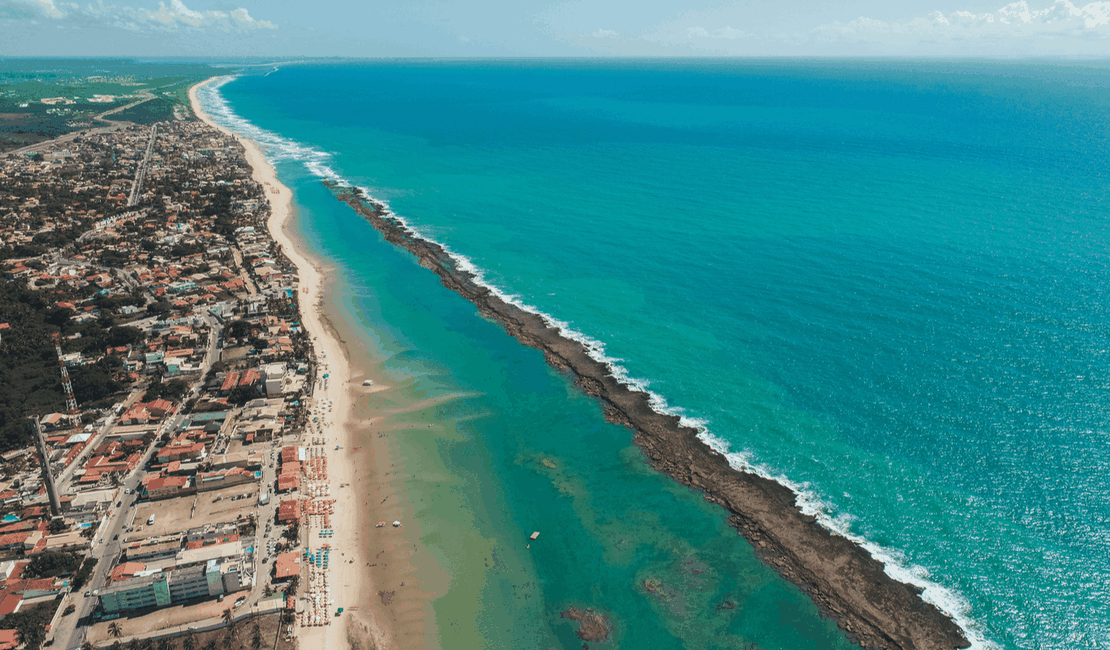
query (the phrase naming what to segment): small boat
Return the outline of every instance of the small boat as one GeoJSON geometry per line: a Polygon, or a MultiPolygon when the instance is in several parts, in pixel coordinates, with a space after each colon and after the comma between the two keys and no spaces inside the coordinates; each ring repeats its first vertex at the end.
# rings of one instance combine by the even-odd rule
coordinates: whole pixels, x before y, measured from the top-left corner
{"type": "Polygon", "coordinates": [[[365,386],[371,386],[373,385],[373,381],[368,379],[366,380],[364,380],[362,385],[365,386]]]}
{"type": "Polygon", "coordinates": [[[537,531],[531,534],[529,538],[531,540],[535,540],[539,537],[540,533],[541,532],[537,531]]]}

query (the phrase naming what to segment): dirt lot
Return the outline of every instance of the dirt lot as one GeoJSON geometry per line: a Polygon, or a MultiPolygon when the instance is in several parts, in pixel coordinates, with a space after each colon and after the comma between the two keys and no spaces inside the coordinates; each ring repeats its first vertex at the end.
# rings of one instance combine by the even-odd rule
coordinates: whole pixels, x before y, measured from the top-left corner
{"type": "MultiPolygon", "coordinates": [[[[114,620],[120,624],[123,637],[142,633],[185,625],[199,621],[220,617],[225,609],[231,609],[238,596],[249,594],[248,590],[226,595],[222,603],[213,599],[190,605],[180,605],[162,608],[146,614],[129,616],[125,614],[114,620]]],[[[91,627],[86,638],[93,642],[110,639],[108,630],[109,622],[101,622],[91,627]]]]}
{"type": "MultiPolygon", "coordinates": [[[[284,633],[280,633],[280,615],[275,614],[239,621],[230,639],[226,628],[205,632],[193,632],[197,648],[203,648],[211,641],[216,642],[220,650],[249,650],[252,646],[254,624],[258,623],[263,643],[260,648],[283,650],[293,650],[297,647],[295,640],[286,640],[284,633]]],[[[211,602],[189,608],[171,607],[144,616],[131,618],[125,617],[115,620],[120,624],[124,638],[136,633],[155,631],[217,616],[234,601],[230,594],[224,603],[211,602]],[[189,614],[182,610],[199,610],[189,614]],[[188,615],[193,617],[184,620],[188,615]]],[[[102,622],[89,629],[87,640],[94,644],[111,640],[108,630],[109,622],[102,622]]],[[[170,639],[174,648],[180,648],[183,644],[184,635],[170,639]]]]}
{"type": "Polygon", "coordinates": [[[225,522],[234,522],[239,514],[246,515],[256,510],[258,489],[257,484],[250,483],[223,490],[210,491],[188,496],[144,503],[137,507],[134,522],[135,530],[124,538],[129,541],[170,534],[210,524],[225,522]],[[151,514],[156,515],[154,526],[145,526],[151,514]],[[140,532],[138,526],[144,526],[140,532]]]}
{"type": "Polygon", "coordinates": [[[226,630],[217,630],[209,632],[196,634],[197,648],[204,648],[211,642],[215,642],[221,650],[247,650],[252,648],[253,630],[256,621],[259,625],[262,641],[261,648],[279,650],[295,650],[298,646],[296,639],[286,639],[285,633],[280,633],[280,615],[271,615],[253,619],[240,623],[234,635],[229,642],[226,630]]]}
{"type": "Polygon", "coordinates": [[[215,523],[227,521],[234,521],[241,513],[244,517],[257,510],[259,488],[257,483],[249,483],[222,490],[201,493],[197,506],[195,519],[202,519],[201,513],[207,513],[203,518],[205,523],[215,523]],[[233,497],[242,497],[237,500],[233,497]]]}

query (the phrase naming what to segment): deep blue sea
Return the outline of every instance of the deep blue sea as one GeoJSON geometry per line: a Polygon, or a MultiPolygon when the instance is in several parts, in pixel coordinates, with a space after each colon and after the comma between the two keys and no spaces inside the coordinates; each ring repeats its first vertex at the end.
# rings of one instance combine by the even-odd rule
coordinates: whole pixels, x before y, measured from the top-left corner
{"type": "MultiPolygon", "coordinates": [[[[416,392],[458,395],[452,435],[482,444],[461,455],[442,438],[423,447],[446,475],[471,476],[485,497],[450,504],[470,512],[481,538],[502,546],[539,511],[557,512],[579,538],[548,557],[530,553],[506,570],[539,591],[525,606],[487,585],[477,603],[482,615],[518,605],[527,632],[472,630],[483,647],[511,647],[541,639],[576,647],[557,611],[569,601],[603,608],[617,622],[623,647],[840,648],[847,644],[795,591],[761,566],[713,509],[643,468],[625,430],[602,422],[601,412],[533,353],[526,352],[326,193],[319,181],[328,176],[365,188],[416,228],[475,265],[487,282],[585,338],[625,376],[704,429],[704,438],[741,465],[786,481],[827,526],[861,541],[899,577],[926,586],[926,597],[956,617],[979,647],[1046,649],[1110,648],[1110,319],[1105,294],[1110,282],[1110,74],[1097,64],[808,60],[568,61],[400,61],[288,66],[268,74],[244,73],[201,95],[216,119],[259,141],[297,196],[300,234],[338,269],[338,297],[397,378],[409,376],[416,392]],[[681,571],[691,556],[717,572],[710,588],[681,571]],[[620,556],[620,536],[664,536],[620,556]],[[746,605],[723,611],[725,597],[746,605]]],[[[461,563],[445,536],[428,533],[420,542],[449,574],[461,563]]],[[[434,607],[444,648],[451,600],[464,601],[461,578],[434,607]]],[[[426,511],[428,530],[447,516],[426,511]]]]}

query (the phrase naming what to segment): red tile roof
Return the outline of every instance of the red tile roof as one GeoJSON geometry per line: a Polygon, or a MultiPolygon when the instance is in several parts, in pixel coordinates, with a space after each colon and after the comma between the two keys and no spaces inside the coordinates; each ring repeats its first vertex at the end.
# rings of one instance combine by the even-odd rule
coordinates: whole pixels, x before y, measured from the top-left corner
{"type": "MultiPolygon", "coordinates": [[[[13,650],[20,645],[20,637],[17,629],[5,629],[0,631],[0,650],[13,650]]],[[[0,612],[0,616],[7,615],[0,612]]]]}
{"type": "Polygon", "coordinates": [[[299,488],[300,482],[300,476],[290,475],[279,476],[278,483],[278,491],[285,491],[299,488]]]}
{"type": "Polygon", "coordinates": [[[237,385],[240,377],[240,373],[234,371],[228,372],[221,387],[221,391],[229,391],[237,385]]]}
{"type": "Polygon", "coordinates": [[[8,593],[0,602],[0,618],[17,611],[22,603],[23,599],[21,595],[14,593],[8,593]]]}
{"type": "Polygon", "coordinates": [[[125,562],[118,565],[111,573],[109,582],[120,581],[133,576],[139,572],[145,570],[146,564],[139,562],[125,562]]]}
{"type": "Polygon", "coordinates": [[[280,579],[295,576],[300,574],[300,560],[301,554],[298,550],[278,555],[275,562],[275,578],[280,579]]]}

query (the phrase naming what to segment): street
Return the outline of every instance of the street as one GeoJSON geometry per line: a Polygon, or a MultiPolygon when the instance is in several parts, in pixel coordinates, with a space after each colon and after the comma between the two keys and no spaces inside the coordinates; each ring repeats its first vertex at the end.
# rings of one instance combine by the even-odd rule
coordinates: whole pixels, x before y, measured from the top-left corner
{"type": "MultiPolygon", "coordinates": [[[[52,632],[56,643],[62,648],[73,648],[82,644],[87,631],[85,627],[78,628],[78,622],[96,609],[98,599],[92,592],[97,591],[105,585],[111,566],[120,553],[121,547],[118,537],[126,527],[132,507],[137,499],[142,477],[164,433],[178,431],[185,417],[181,407],[159,427],[155,440],[145,451],[137,467],[121,480],[115,502],[123,504],[118,508],[114,503],[91,541],[90,556],[99,560],[96,568],[82,591],[67,593],[58,607],[64,608],[73,603],[77,610],[72,614],[61,617],[56,627],[52,632]]],[[[221,334],[221,325],[213,315],[205,314],[205,320],[209,328],[208,349],[203,362],[200,376],[194,381],[190,391],[181,403],[198,396],[203,386],[204,377],[217,359],[219,352],[217,345],[221,334]]],[[[110,431],[115,421],[115,416],[96,439],[102,440],[110,431]]],[[[68,482],[79,463],[73,462],[63,476],[68,482]]],[[[128,399],[132,404],[142,391],[135,391],[128,399]]],[[[253,590],[251,603],[256,601],[253,590]]]]}

